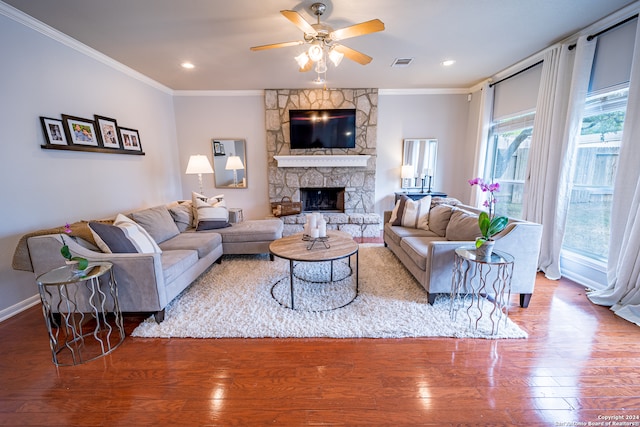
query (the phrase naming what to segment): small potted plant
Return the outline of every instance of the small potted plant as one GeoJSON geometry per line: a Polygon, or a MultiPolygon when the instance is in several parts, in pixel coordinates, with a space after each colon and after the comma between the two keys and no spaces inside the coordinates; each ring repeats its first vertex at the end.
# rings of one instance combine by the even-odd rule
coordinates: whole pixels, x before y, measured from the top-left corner
{"type": "MultiPolygon", "coordinates": [[[[75,274],[83,274],[88,266],[88,259],[81,257],[77,257],[72,256],[68,246],[65,241],[64,236],[61,235],[63,245],[60,250],[61,255],[65,258],[66,264],[70,266],[73,270],[75,274]]],[[[64,232],[68,234],[72,233],[71,226],[67,223],[64,228],[64,232]]]]}
{"type": "Polygon", "coordinates": [[[492,237],[504,230],[508,222],[508,218],[504,216],[495,216],[495,206],[497,199],[494,193],[499,192],[500,188],[499,183],[485,183],[483,179],[479,177],[468,181],[471,186],[478,185],[484,193],[488,193],[487,198],[482,205],[488,208],[488,212],[484,211],[479,214],[478,223],[481,234],[481,236],[475,240],[476,253],[479,258],[490,258],[495,241],[492,237]]]}

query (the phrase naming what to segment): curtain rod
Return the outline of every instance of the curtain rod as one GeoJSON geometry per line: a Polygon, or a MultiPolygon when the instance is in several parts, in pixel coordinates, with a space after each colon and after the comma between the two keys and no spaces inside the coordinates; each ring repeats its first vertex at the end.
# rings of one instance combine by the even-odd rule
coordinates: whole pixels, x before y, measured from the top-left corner
{"type": "Polygon", "coordinates": [[[507,80],[520,74],[527,71],[532,68],[543,63],[543,59],[517,72],[495,82],[490,84],[489,87],[492,87],[497,84],[507,80]]]}
{"type": "MultiPolygon", "coordinates": [[[[590,41],[599,36],[624,24],[632,20],[636,19],[640,15],[636,14],[632,16],[631,16],[624,20],[615,24],[587,37],[587,41],[590,41]]],[[[575,42],[574,44],[571,44],[568,48],[569,50],[573,50],[576,46],[575,42]]]]}

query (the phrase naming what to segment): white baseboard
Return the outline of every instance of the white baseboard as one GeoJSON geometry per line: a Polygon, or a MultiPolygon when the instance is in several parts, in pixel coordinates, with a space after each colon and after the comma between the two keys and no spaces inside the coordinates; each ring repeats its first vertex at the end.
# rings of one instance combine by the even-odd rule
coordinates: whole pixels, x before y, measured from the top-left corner
{"type": "Polygon", "coordinates": [[[22,312],[40,303],[40,298],[37,294],[29,298],[0,311],[0,322],[1,322],[22,312]]]}
{"type": "Polygon", "coordinates": [[[588,258],[572,253],[566,251],[562,251],[561,256],[561,266],[562,276],[590,289],[599,290],[606,288],[607,282],[606,264],[594,261],[588,258]]]}

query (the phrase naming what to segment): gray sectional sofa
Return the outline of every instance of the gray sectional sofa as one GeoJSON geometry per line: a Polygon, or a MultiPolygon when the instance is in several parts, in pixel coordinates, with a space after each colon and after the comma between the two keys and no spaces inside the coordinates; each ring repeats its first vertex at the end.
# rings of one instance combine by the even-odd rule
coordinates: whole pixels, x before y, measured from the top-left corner
{"type": "MultiPolygon", "coordinates": [[[[252,254],[269,253],[269,244],[282,236],[283,224],[280,220],[249,220],[223,228],[196,232],[188,213],[191,205],[176,203],[165,206],[159,206],[130,213],[128,217],[144,228],[155,241],[161,251],[157,253],[106,253],[98,247],[102,242],[98,242],[88,226],[92,221],[72,224],[73,233],[63,238],[73,255],[86,258],[90,261],[108,261],[113,263],[118,289],[120,307],[123,312],[153,312],[158,323],[164,319],[164,310],[168,303],[186,288],[215,262],[220,262],[222,254],[252,254]]],[[[64,232],[43,231],[24,236],[28,252],[17,247],[14,257],[14,268],[23,269],[29,265],[36,276],[65,263],[60,252],[64,232]]]]}
{"type": "MultiPolygon", "coordinates": [[[[451,288],[455,249],[463,245],[473,245],[476,237],[480,236],[477,219],[480,210],[473,207],[461,204],[455,199],[434,199],[431,203],[428,216],[428,227],[418,228],[390,224],[391,212],[386,212],[383,236],[385,245],[390,249],[428,293],[430,303],[434,302],[437,294],[450,294],[451,288]]],[[[534,289],[542,231],[541,224],[510,218],[506,229],[496,236],[494,250],[506,252],[514,257],[514,268],[510,292],[520,294],[520,305],[527,308],[534,289]]]]}

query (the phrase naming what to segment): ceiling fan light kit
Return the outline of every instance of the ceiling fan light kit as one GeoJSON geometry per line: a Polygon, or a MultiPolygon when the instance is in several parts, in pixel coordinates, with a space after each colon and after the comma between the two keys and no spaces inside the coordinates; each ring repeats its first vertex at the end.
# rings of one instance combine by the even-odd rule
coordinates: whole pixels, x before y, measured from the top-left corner
{"type": "Polygon", "coordinates": [[[371,20],[340,29],[334,31],[329,25],[320,23],[320,18],[326,10],[326,5],[320,2],[311,4],[310,9],[317,18],[317,22],[313,24],[308,23],[298,12],[290,10],[282,10],[281,14],[304,32],[303,40],[250,47],[254,51],[293,46],[304,44],[310,44],[309,48],[295,57],[300,72],[307,72],[313,68],[317,72],[317,77],[313,82],[319,84],[324,83],[326,79],[327,59],[336,67],[340,64],[344,57],[364,65],[368,64],[373,59],[369,56],[336,42],[344,39],[368,34],[385,30],[384,23],[378,19],[371,20]]]}

